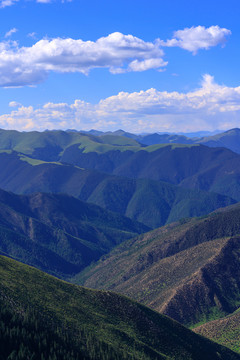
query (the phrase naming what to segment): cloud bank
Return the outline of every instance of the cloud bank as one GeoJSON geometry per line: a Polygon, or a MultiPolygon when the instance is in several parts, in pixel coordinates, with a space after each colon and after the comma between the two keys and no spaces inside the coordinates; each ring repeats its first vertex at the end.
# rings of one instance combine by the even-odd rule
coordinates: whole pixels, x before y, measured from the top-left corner
{"type": "Polygon", "coordinates": [[[96,42],[80,40],[56,38],[51,40],[45,39],[39,41],[30,47],[19,47],[17,42],[0,42],[0,86],[14,86],[33,85],[44,81],[50,71],[58,72],[62,73],[77,72],[87,75],[91,69],[98,68],[108,68],[111,73],[122,73],[136,71],[144,71],[150,69],[160,69],[166,66],[167,62],[163,60],[163,51],[160,47],[159,41],[151,42],[146,42],[132,35],[124,35],[118,32],[116,32],[104,37],[99,38],[96,42]]]}
{"type": "Polygon", "coordinates": [[[200,88],[188,93],[170,92],[161,92],[154,89],[131,93],[121,92],[117,95],[101,100],[98,104],[91,104],[77,99],[73,104],[61,103],[58,104],[50,103],[45,104],[42,108],[35,109],[31,106],[25,107],[13,101],[8,105],[18,107],[9,113],[0,116],[0,127],[6,129],[29,130],[66,129],[70,128],[86,130],[93,128],[101,130],[115,130],[122,127],[125,131],[140,132],[167,131],[177,132],[184,131],[211,130],[220,129],[225,130],[231,128],[240,126],[240,87],[228,87],[215,83],[213,77],[207,74],[203,76],[202,83],[200,88]]]}
{"type": "MultiPolygon", "coordinates": [[[[91,69],[98,68],[107,68],[111,73],[116,74],[131,72],[140,72],[152,69],[160,71],[164,70],[168,63],[164,58],[163,46],[170,47],[177,46],[195,53],[200,49],[206,49],[219,44],[223,44],[227,36],[231,34],[230,30],[216,26],[208,28],[199,26],[177,31],[174,34],[175,38],[164,42],[158,38],[152,42],[147,42],[139,38],[132,35],[125,35],[119,32],[112,33],[95,41],[84,41],[80,39],[65,38],[43,39],[28,47],[20,47],[16,41],[8,41],[0,42],[0,86],[4,87],[34,85],[43,82],[47,77],[49,72],[68,73],[75,72],[87,75],[91,69]]],[[[18,30],[14,28],[4,35],[8,37],[18,30]]]]}

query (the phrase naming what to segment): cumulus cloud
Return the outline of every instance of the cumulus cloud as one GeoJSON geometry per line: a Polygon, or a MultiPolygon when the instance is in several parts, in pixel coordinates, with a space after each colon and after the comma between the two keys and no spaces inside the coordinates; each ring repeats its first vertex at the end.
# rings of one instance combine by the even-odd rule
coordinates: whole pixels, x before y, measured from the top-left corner
{"type": "Polygon", "coordinates": [[[186,28],[183,30],[174,31],[173,38],[162,43],[163,46],[172,47],[179,47],[183,49],[187,50],[195,54],[198,50],[203,49],[208,49],[211,47],[221,44],[223,45],[226,41],[227,37],[231,34],[231,31],[225,28],[221,28],[218,26],[213,26],[206,28],[203,26],[198,26],[196,27],[186,28]]]}
{"type": "MultiPolygon", "coordinates": [[[[139,38],[132,35],[125,35],[119,32],[112,33],[95,41],[84,41],[80,39],[65,38],[43,39],[28,47],[20,47],[18,43],[9,40],[0,43],[0,86],[8,87],[15,86],[34,85],[44,81],[50,72],[68,73],[73,72],[77,72],[87,75],[92,68],[108,68],[111,73],[116,74],[120,74],[128,72],[140,72],[152,69],[160,71],[164,71],[168,63],[164,59],[164,53],[161,46],[177,46],[195,53],[199,49],[215,46],[225,41],[227,35],[231,34],[230,30],[214,26],[207,28],[199,26],[174,32],[175,38],[164,42],[158,39],[152,42],[147,42],[139,38]]],[[[9,37],[18,30],[14,28],[7,32],[5,37],[9,37]]],[[[28,35],[34,37],[35,33],[28,35]]]]}
{"type": "Polygon", "coordinates": [[[61,103],[56,104],[52,103],[47,103],[43,107],[36,109],[30,106],[26,107],[20,105],[9,114],[4,114],[0,116],[0,127],[7,129],[29,130],[62,129],[72,128],[87,130],[93,128],[101,130],[111,130],[122,128],[127,131],[138,132],[167,131],[188,131],[224,129],[228,129],[232,127],[239,127],[240,113],[240,87],[229,87],[215,83],[214,79],[211,75],[207,74],[203,76],[201,87],[193,91],[186,93],[159,91],[155,89],[131,93],[121,92],[117,95],[102,100],[97,104],[91,104],[77,99],[73,104],[61,103]]]}
{"type": "Polygon", "coordinates": [[[69,72],[78,72],[87,75],[92,68],[108,68],[111,73],[120,73],[135,71],[144,71],[150,69],[160,69],[166,66],[167,62],[163,60],[163,51],[160,47],[159,41],[151,42],[146,42],[132,35],[126,35],[116,32],[104,37],[99,38],[96,42],[90,41],[57,38],[51,40],[45,39],[39,41],[30,47],[19,47],[16,42],[0,42],[0,86],[16,86],[31,85],[39,83],[46,79],[49,72],[52,71],[64,73],[69,72]]]}

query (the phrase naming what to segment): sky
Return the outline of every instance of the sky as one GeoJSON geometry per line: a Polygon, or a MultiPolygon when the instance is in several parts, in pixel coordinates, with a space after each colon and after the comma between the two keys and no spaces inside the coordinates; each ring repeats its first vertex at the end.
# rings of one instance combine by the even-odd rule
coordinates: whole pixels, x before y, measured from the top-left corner
{"type": "Polygon", "coordinates": [[[239,69],[240,49],[240,0],[197,1],[193,0],[172,0],[168,1],[152,0],[93,0],[0,0],[0,128],[24,131],[54,129],[64,129],[113,131],[119,129],[135,133],[168,132],[184,132],[226,130],[240,126],[240,73],[239,69]]]}

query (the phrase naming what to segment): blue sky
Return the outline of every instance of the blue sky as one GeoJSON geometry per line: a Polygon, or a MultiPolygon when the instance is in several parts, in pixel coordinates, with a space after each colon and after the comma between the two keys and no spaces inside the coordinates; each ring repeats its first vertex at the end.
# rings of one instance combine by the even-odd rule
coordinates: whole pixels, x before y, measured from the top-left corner
{"type": "Polygon", "coordinates": [[[92,128],[103,130],[115,130],[121,128],[127,131],[140,132],[166,131],[171,132],[189,132],[203,130],[227,129],[240,126],[240,77],[239,64],[240,42],[240,4],[238,0],[220,1],[173,0],[169,1],[137,0],[107,1],[75,0],[69,1],[51,0],[0,0],[0,128],[26,130],[63,129],[71,128],[88,130],[92,128]]]}

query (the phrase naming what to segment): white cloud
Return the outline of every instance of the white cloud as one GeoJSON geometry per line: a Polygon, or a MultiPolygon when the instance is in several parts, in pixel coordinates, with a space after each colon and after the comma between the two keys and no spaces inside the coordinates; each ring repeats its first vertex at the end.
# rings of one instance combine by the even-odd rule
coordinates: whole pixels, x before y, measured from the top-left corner
{"type": "Polygon", "coordinates": [[[5,38],[12,37],[10,36],[18,31],[19,30],[15,28],[10,29],[7,33],[6,31],[5,38]]]}
{"type": "MultiPolygon", "coordinates": [[[[152,69],[160,71],[164,71],[168,63],[164,59],[164,53],[161,46],[179,46],[194,53],[199,49],[214,46],[225,41],[227,35],[231,34],[230,30],[214,26],[207,28],[200,26],[194,28],[186,29],[175,32],[176,38],[164,42],[158,39],[152,42],[147,42],[139,38],[132,35],[125,35],[119,32],[112,33],[95,41],[84,41],[80,39],[65,38],[43,39],[28,47],[19,47],[17,42],[10,41],[0,42],[0,86],[9,87],[15,86],[34,85],[39,83],[45,80],[50,72],[68,73],[73,72],[81,73],[87,75],[91,69],[98,68],[107,68],[111,73],[116,74],[131,72],[140,72],[152,69]]],[[[18,30],[14,28],[7,33],[6,38],[18,30]]],[[[28,35],[34,37],[35,33],[28,35]]]]}
{"type": "Polygon", "coordinates": [[[29,130],[60,129],[74,128],[87,130],[93,128],[101,130],[111,130],[122,128],[127,131],[138,132],[167,131],[184,131],[226,129],[240,126],[240,87],[229,87],[216,84],[212,76],[207,74],[203,76],[202,84],[200,88],[190,92],[186,93],[159,91],[155,89],[131,93],[121,92],[117,95],[101,100],[98,104],[94,105],[77,99],[73,104],[61,103],[58,104],[50,103],[45,104],[42,108],[35,109],[31,106],[25,107],[21,105],[9,114],[0,115],[0,127],[7,129],[29,130]]]}
{"type": "Polygon", "coordinates": [[[14,5],[15,3],[19,1],[20,0],[0,0],[0,8],[3,8],[14,5]]]}
{"type": "Polygon", "coordinates": [[[211,47],[216,46],[220,44],[225,44],[227,36],[231,35],[231,31],[225,28],[221,28],[218,26],[213,26],[206,28],[203,26],[198,26],[196,27],[186,28],[182,30],[175,31],[172,39],[162,43],[163,46],[172,47],[179,47],[194,53],[195,54],[198,50],[203,49],[208,49],[211,47]]]}
{"type": "Polygon", "coordinates": [[[154,42],[146,42],[132,35],[124,35],[118,32],[116,32],[104,37],[99,38],[96,42],[80,40],[56,38],[51,40],[45,39],[39,41],[30,47],[19,47],[16,42],[4,42],[0,43],[0,86],[19,86],[36,84],[45,80],[50,71],[60,72],[64,73],[69,72],[78,72],[87,75],[92,68],[109,68],[110,72],[115,73],[137,71],[144,71],[150,69],[159,69],[168,65],[163,59],[163,52],[158,41],[154,42]]]}
{"type": "Polygon", "coordinates": [[[19,107],[23,105],[15,101],[11,101],[10,103],[9,101],[9,107],[19,107]]]}

